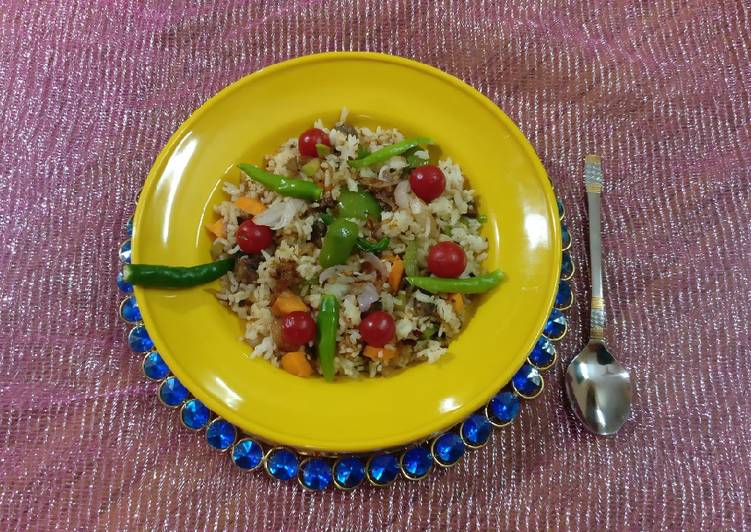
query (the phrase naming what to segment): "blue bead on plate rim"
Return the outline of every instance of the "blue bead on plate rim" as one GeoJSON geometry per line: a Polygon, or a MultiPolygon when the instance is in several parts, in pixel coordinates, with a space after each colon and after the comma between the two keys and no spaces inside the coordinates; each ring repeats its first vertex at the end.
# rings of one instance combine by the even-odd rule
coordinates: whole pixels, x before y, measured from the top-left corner
{"type": "Polygon", "coordinates": [[[237,431],[236,427],[227,421],[221,418],[216,418],[209,423],[206,433],[207,443],[213,448],[220,451],[226,451],[232,447],[237,437],[237,431]]]}
{"type": "Polygon", "coordinates": [[[542,335],[538,340],[532,351],[528,357],[528,362],[534,366],[541,370],[545,370],[551,367],[557,360],[557,351],[552,341],[542,335]]]}
{"type": "Polygon", "coordinates": [[[544,336],[553,341],[558,341],[564,337],[568,328],[568,324],[566,316],[558,309],[554,308],[545,325],[543,331],[544,336]]]}
{"type": "Polygon", "coordinates": [[[485,408],[485,413],[490,423],[496,427],[503,427],[508,425],[514,421],[520,412],[521,406],[521,402],[518,395],[512,390],[504,389],[496,394],[488,403],[485,408]]]}
{"type": "Polygon", "coordinates": [[[410,480],[420,480],[429,475],[433,468],[433,457],[429,448],[422,446],[417,446],[408,449],[401,454],[400,461],[400,466],[404,477],[410,480]]]}
{"type": "Polygon", "coordinates": [[[463,421],[459,430],[459,434],[466,447],[473,449],[478,449],[487,444],[492,434],[493,425],[485,414],[481,413],[475,413],[463,421]]]}
{"type": "Polygon", "coordinates": [[[131,262],[131,255],[132,251],[131,246],[131,241],[132,240],[128,239],[120,245],[118,251],[118,255],[119,259],[122,263],[126,264],[131,262]]]}
{"type": "MultiPolygon", "coordinates": [[[[544,384],[540,371],[553,365],[558,357],[552,342],[560,340],[567,333],[568,321],[561,311],[573,304],[573,292],[567,281],[574,275],[575,268],[570,252],[571,234],[566,224],[561,223],[563,251],[561,273],[556,305],[545,325],[543,333],[525,363],[516,373],[507,387],[498,392],[485,406],[483,411],[474,413],[457,426],[433,439],[429,446],[419,445],[406,449],[398,456],[392,453],[372,453],[366,457],[348,455],[330,458],[309,457],[302,460],[294,451],[283,447],[272,447],[264,455],[264,447],[252,437],[245,436],[238,440],[239,432],[235,426],[220,418],[211,419],[212,414],[208,408],[191,394],[170,371],[156,350],[153,342],[141,321],[140,311],[134,297],[126,297],[120,304],[120,316],[124,321],[138,324],[129,331],[128,342],[132,352],[145,353],[142,364],[146,377],[159,383],[157,394],[159,401],[171,408],[180,407],[180,420],[193,431],[207,427],[206,439],[209,445],[221,451],[229,450],[233,464],[244,471],[252,471],[263,466],[268,474],[277,480],[289,480],[296,477],[305,490],[320,491],[333,485],[342,490],[351,490],[361,485],[366,478],[372,485],[381,487],[390,485],[401,475],[411,480],[427,477],[437,464],[446,468],[458,462],[467,450],[484,446],[492,435],[491,426],[502,427],[512,423],[520,413],[522,399],[531,399],[543,392],[544,384]]],[[[117,249],[120,262],[129,263],[131,259],[131,242],[129,238],[117,249]]],[[[121,270],[116,279],[119,290],[127,295],[133,294],[133,285],[125,282],[121,270]]],[[[561,220],[566,215],[562,202],[557,200],[561,220]]],[[[132,236],[132,217],[125,226],[128,236],[132,236]]]]}
{"type": "Polygon", "coordinates": [[[167,365],[157,351],[151,351],[144,356],[142,364],[142,368],[145,376],[152,381],[160,381],[169,375],[170,371],[167,365]]]}
{"type": "Polygon", "coordinates": [[[134,324],[142,321],[142,315],[134,296],[130,296],[122,300],[119,309],[119,314],[122,319],[128,323],[134,324]]]}
{"type": "Polygon", "coordinates": [[[561,280],[567,281],[572,278],[575,271],[575,266],[571,256],[570,251],[565,251],[562,253],[561,280]]]}
{"type": "Polygon", "coordinates": [[[157,396],[162,404],[170,408],[177,408],[191,396],[189,392],[176,377],[171,376],[161,382],[157,391],[157,396]]]}
{"type": "Polygon", "coordinates": [[[126,234],[130,237],[132,237],[133,231],[133,216],[130,216],[126,222],[125,226],[125,230],[126,234]]]}
{"type": "Polygon", "coordinates": [[[212,414],[210,410],[200,401],[198,399],[192,398],[185,402],[180,409],[180,419],[183,425],[190,430],[197,431],[201,430],[208,425],[212,414]]]}
{"type": "Polygon", "coordinates": [[[257,469],[262,465],[264,458],[264,454],[262,446],[257,442],[251,438],[243,438],[235,443],[232,448],[231,457],[233,464],[237,467],[245,471],[252,471],[257,469]]]}
{"type": "Polygon", "coordinates": [[[513,389],[520,396],[525,399],[534,399],[544,390],[544,380],[538,369],[529,363],[525,363],[512,378],[511,384],[513,389]]]}
{"type": "Polygon", "coordinates": [[[143,325],[138,325],[132,328],[128,335],[128,342],[131,349],[134,353],[144,353],[154,349],[154,344],[148,333],[143,325]]]}
{"type": "Polygon", "coordinates": [[[559,310],[563,311],[569,309],[573,304],[573,300],[574,298],[572,289],[570,284],[564,280],[559,281],[559,286],[555,301],[555,307],[559,310]]]}
{"type": "Polygon", "coordinates": [[[572,242],[570,231],[565,223],[562,223],[561,226],[562,250],[563,251],[570,249],[572,242]]]}
{"type": "Polygon", "coordinates": [[[395,481],[398,477],[400,472],[399,462],[395,455],[390,453],[374,454],[369,458],[366,464],[366,474],[367,478],[372,485],[379,487],[384,487],[389,485],[395,481]]]}
{"type": "Polygon", "coordinates": [[[451,432],[447,432],[434,439],[431,445],[431,451],[436,463],[443,467],[449,467],[454,465],[462,458],[465,453],[465,446],[463,440],[457,433],[451,432]]]}
{"type": "Polygon", "coordinates": [[[267,473],[272,477],[278,480],[289,480],[297,476],[299,465],[299,460],[296,454],[292,451],[283,447],[274,447],[267,452],[264,462],[264,467],[267,473]]]}
{"type": "Polygon", "coordinates": [[[116,282],[119,289],[122,293],[127,294],[132,294],[134,289],[132,284],[125,282],[122,271],[119,271],[116,278],[116,282]]]}
{"type": "Polygon", "coordinates": [[[353,456],[344,456],[335,460],[333,467],[333,481],[336,487],[346,491],[353,490],[363,483],[366,477],[366,468],[361,458],[353,456]]]}
{"type": "Polygon", "coordinates": [[[327,459],[315,457],[309,457],[302,461],[298,469],[298,480],[301,486],[306,489],[312,491],[322,491],[329,487],[333,482],[333,473],[331,465],[327,459]]]}

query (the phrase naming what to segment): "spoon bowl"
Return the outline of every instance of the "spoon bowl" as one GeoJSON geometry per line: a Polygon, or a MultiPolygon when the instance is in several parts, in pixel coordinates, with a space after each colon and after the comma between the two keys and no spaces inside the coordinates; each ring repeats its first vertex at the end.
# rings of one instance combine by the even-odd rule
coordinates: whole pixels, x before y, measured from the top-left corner
{"type": "Polygon", "coordinates": [[[611,355],[603,341],[592,340],[585,347],[569,364],[565,378],[566,390],[572,409],[576,416],[588,430],[596,434],[606,436],[614,435],[627,421],[630,411],[632,388],[628,371],[611,355]]]}

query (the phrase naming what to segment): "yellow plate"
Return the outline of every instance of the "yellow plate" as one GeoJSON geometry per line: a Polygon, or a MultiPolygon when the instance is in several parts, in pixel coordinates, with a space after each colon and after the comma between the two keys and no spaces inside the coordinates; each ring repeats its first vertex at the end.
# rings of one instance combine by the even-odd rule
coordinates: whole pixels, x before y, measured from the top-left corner
{"type": "Polygon", "coordinates": [[[171,370],[194,395],[216,413],[247,432],[276,443],[303,449],[335,451],[364,451],[403,445],[452,426],[479,408],[514,375],[533,346],[553,306],[561,260],[560,232],[554,195],[545,172],[533,149],[509,118],[479,92],[455,78],[432,67],[401,58],[373,53],[330,53],[300,58],[265,68],[234,83],[209,100],[180,127],[157,158],[139,200],[134,223],[132,262],[181,265],[209,262],[211,241],[204,225],[216,218],[211,208],[222,199],[220,185],[222,178],[239,178],[233,168],[238,162],[258,162],[286,139],[309,127],[318,116],[333,124],[342,106],[349,108],[355,122],[397,127],[406,133],[430,136],[460,165],[479,197],[479,210],[490,218],[483,228],[491,246],[486,268],[501,268],[506,274],[505,282],[483,301],[474,317],[438,364],[420,364],[387,378],[339,379],[332,385],[319,378],[298,379],[262,360],[249,358],[250,347],[239,339],[244,329],[240,320],[217,301],[208,286],[176,291],[136,288],[135,293],[148,331],[171,370]]]}

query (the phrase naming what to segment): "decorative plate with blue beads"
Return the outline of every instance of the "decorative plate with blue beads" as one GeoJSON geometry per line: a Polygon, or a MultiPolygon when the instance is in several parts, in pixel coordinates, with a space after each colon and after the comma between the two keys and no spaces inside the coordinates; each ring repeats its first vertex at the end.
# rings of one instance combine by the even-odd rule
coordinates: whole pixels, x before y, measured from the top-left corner
{"type": "MultiPolygon", "coordinates": [[[[416,481],[426,477],[437,468],[454,466],[468,452],[483,447],[489,440],[494,430],[508,426],[519,416],[523,401],[534,399],[542,393],[545,384],[542,373],[557,362],[557,352],[554,344],[566,335],[568,324],[564,311],[573,306],[574,296],[570,281],[575,270],[570,253],[571,235],[563,220],[561,228],[563,254],[559,287],[554,308],[527,360],[504,388],[491,398],[484,407],[450,429],[429,439],[403,448],[362,454],[337,454],[310,455],[262,441],[250,434],[245,434],[229,422],[215,415],[173,375],[160,355],[141,320],[141,314],[131,286],[122,279],[122,272],[118,272],[116,280],[119,290],[126,296],[119,304],[119,316],[131,326],[127,337],[130,350],[142,356],[141,363],[146,378],[157,383],[155,393],[162,404],[177,411],[180,421],[186,428],[203,434],[209,446],[221,452],[227,452],[232,463],[241,471],[248,472],[263,468],[270,477],[280,481],[295,479],[307,490],[320,491],[332,487],[350,491],[366,482],[379,487],[388,486],[399,478],[416,481]]],[[[127,240],[118,248],[120,263],[129,263],[131,255],[132,218],[126,224],[127,240]]],[[[558,200],[559,215],[564,220],[563,204],[558,200]]]]}

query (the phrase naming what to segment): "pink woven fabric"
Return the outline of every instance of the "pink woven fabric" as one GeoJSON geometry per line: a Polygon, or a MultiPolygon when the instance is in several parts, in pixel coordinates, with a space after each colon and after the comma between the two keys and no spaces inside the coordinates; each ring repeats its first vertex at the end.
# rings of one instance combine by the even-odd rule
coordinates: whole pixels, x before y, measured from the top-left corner
{"type": "MultiPolygon", "coordinates": [[[[0,8],[0,419],[0,530],[209,529],[453,529],[742,529],[751,527],[751,423],[749,417],[751,286],[751,198],[750,7],[747,0],[708,2],[582,2],[577,0],[491,1],[292,0],[283,2],[143,1],[72,2],[6,0],[0,8]],[[222,87],[260,67],[292,57],[327,50],[375,50],[406,56],[437,66],[469,82],[499,104],[531,140],[566,203],[578,269],[574,281],[578,302],[587,301],[586,215],[581,173],[585,153],[603,155],[607,181],[605,204],[606,283],[612,348],[633,371],[636,390],[633,419],[615,440],[598,439],[583,433],[564,406],[561,365],[547,374],[544,396],[525,405],[519,420],[457,466],[418,483],[399,482],[389,489],[307,494],[296,485],[232,469],[227,457],[211,451],[201,437],[180,428],[174,413],[157,404],[154,385],[145,381],[116,315],[116,249],[135,196],[159,148],[190,112],[222,87]]],[[[586,304],[577,304],[571,314],[571,331],[559,348],[565,361],[585,342],[586,304]]]]}

